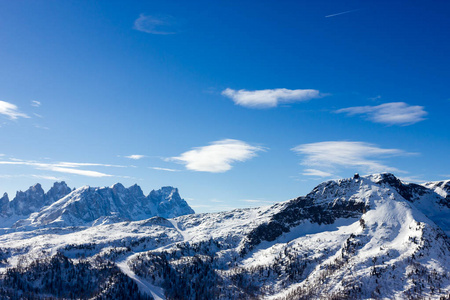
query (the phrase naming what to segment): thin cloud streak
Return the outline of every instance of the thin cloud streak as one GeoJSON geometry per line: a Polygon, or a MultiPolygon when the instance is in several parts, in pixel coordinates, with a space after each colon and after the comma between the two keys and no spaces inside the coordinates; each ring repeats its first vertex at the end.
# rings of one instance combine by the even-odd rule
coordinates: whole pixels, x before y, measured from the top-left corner
{"type": "Polygon", "coordinates": [[[177,33],[174,26],[175,25],[175,21],[173,17],[168,15],[160,16],[155,16],[140,14],[139,18],[135,20],[134,25],[134,29],[143,32],[151,34],[160,35],[171,35],[177,33]]]}
{"type": "Polygon", "coordinates": [[[335,113],[347,113],[348,116],[359,115],[363,115],[372,122],[381,123],[389,125],[396,125],[405,126],[414,124],[421,121],[425,120],[424,116],[428,115],[423,106],[411,106],[403,102],[393,102],[391,103],[387,103],[376,106],[361,106],[345,108],[335,111],[335,113]]]}
{"type": "Polygon", "coordinates": [[[331,173],[315,169],[305,169],[302,175],[309,176],[326,177],[330,177],[335,176],[331,173]]]}
{"type": "Polygon", "coordinates": [[[41,102],[34,100],[31,102],[31,106],[36,107],[40,107],[41,106],[41,102]]]}
{"type": "Polygon", "coordinates": [[[120,165],[105,164],[93,163],[83,163],[65,162],[61,162],[57,163],[58,166],[74,168],[75,167],[95,166],[104,167],[111,167],[122,168],[126,168],[126,166],[120,165]]]}
{"type": "Polygon", "coordinates": [[[332,14],[325,16],[325,18],[333,17],[341,15],[350,13],[355,12],[360,10],[362,9],[353,9],[355,10],[351,10],[338,13],[332,14]]]}
{"type": "Polygon", "coordinates": [[[256,199],[245,199],[241,200],[242,202],[251,203],[257,203],[272,204],[275,202],[273,201],[262,200],[256,199]]]}
{"type": "Polygon", "coordinates": [[[194,149],[183,153],[179,156],[170,158],[166,160],[177,162],[185,165],[186,169],[194,171],[217,173],[222,173],[231,169],[234,162],[243,162],[252,158],[255,157],[257,152],[266,150],[263,147],[253,146],[242,141],[231,139],[223,139],[225,140],[216,141],[207,146],[194,148],[194,149]]]}
{"type": "Polygon", "coordinates": [[[126,158],[132,159],[134,160],[138,160],[143,158],[147,156],[143,155],[133,154],[135,155],[123,156],[126,158]]]}
{"type": "Polygon", "coordinates": [[[148,167],[151,169],[163,171],[174,172],[179,172],[182,170],[173,169],[169,168],[155,167],[148,167]]]}
{"type": "Polygon", "coordinates": [[[30,175],[34,178],[42,179],[47,180],[56,181],[60,181],[64,179],[53,176],[41,175],[32,174],[34,175],[30,175]]]}
{"type": "Polygon", "coordinates": [[[57,172],[69,174],[73,174],[78,175],[90,177],[112,177],[112,175],[99,172],[95,171],[88,170],[74,169],[70,168],[56,167],[52,166],[48,168],[48,169],[52,171],[57,172]]]}
{"type": "Polygon", "coordinates": [[[244,89],[238,90],[228,88],[223,90],[221,94],[226,97],[232,99],[235,104],[249,108],[272,108],[277,106],[282,103],[302,102],[325,96],[317,90],[311,89],[298,89],[292,90],[283,88],[275,89],[270,89],[249,91],[244,89]]]}
{"type": "Polygon", "coordinates": [[[25,118],[31,118],[27,115],[19,111],[17,106],[11,103],[3,101],[0,101],[0,114],[4,115],[13,120],[20,118],[20,117],[25,118]]]}
{"type": "Polygon", "coordinates": [[[69,162],[51,163],[46,163],[34,161],[29,161],[17,159],[13,159],[8,161],[0,161],[0,165],[15,165],[30,166],[36,168],[34,169],[51,171],[60,173],[80,175],[90,177],[110,177],[114,175],[112,175],[100,172],[89,170],[78,169],[78,167],[90,166],[113,167],[124,167],[122,166],[112,165],[106,164],[84,163],[73,163],[69,162]]]}

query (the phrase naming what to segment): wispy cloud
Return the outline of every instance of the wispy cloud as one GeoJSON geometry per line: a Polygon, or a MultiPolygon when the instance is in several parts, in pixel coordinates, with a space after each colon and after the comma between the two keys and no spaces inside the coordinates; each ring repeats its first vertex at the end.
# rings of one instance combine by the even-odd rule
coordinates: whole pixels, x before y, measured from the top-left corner
{"type": "Polygon", "coordinates": [[[217,203],[223,203],[224,201],[216,199],[211,199],[210,202],[217,203]]]}
{"type": "Polygon", "coordinates": [[[382,98],[381,95],[378,95],[374,97],[369,97],[368,100],[373,101],[374,101],[378,100],[382,98]]]}
{"type": "Polygon", "coordinates": [[[0,114],[4,115],[8,117],[13,120],[14,120],[20,117],[25,118],[29,118],[29,116],[24,113],[20,112],[17,106],[11,103],[3,101],[0,101],[0,114]]]}
{"type": "Polygon", "coordinates": [[[309,176],[325,177],[329,177],[333,176],[333,174],[328,172],[323,171],[315,169],[305,169],[302,175],[309,176]]]}
{"type": "Polygon", "coordinates": [[[31,106],[36,107],[40,107],[41,106],[41,102],[34,100],[32,101],[31,102],[31,106]]]}
{"type": "Polygon", "coordinates": [[[169,168],[155,167],[148,167],[151,169],[163,171],[174,172],[178,172],[182,170],[173,169],[169,168]]]}
{"type": "Polygon", "coordinates": [[[41,175],[33,174],[34,175],[30,175],[34,178],[47,180],[56,181],[60,181],[64,179],[58,177],[45,175],[41,175]]]}
{"type": "Polygon", "coordinates": [[[38,170],[44,170],[68,174],[72,174],[90,177],[110,177],[114,175],[112,175],[96,171],[90,170],[80,169],[80,167],[122,167],[124,166],[111,165],[107,164],[87,163],[60,162],[56,163],[50,163],[34,161],[15,159],[9,160],[0,160],[0,165],[17,165],[30,166],[38,170]]]}
{"type": "Polygon", "coordinates": [[[231,139],[223,139],[225,140],[216,141],[207,146],[194,148],[194,149],[183,153],[179,156],[167,159],[184,164],[188,170],[216,173],[226,172],[231,169],[234,162],[243,162],[250,159],[255,156],[258,151],[264,151],[264,147],[254,146],[242,141],[231,139]]]}
{"type": "Polygon", "coordinates": [[[331,14],[324,17],[327,18],[328,18],[337,16],[350,13],[355,12],[360,10],[362,9],[352,9],[354,10],[350,10],[337,13],[333,14],[331,14]]]}
{"type": "Polygon", "coordinates": [[[135,155],[123,156],[126,158],[132,159],[134,160],[138,160],[143,158],[147,156],[143,155],[133,154],[135,155]]]}
{"type": "Polygon", "coordinates": [[[221,94],[233,100],[235,104],[251,108],[270,108],[275,107],[282,103],[300,102],[322,97],[323,95],[318,90],[310,89],[296,89],[294,90],[282,88],[278,89],[270,89],[250,91],[242,89],[238,91],[227,87],[221,94]]]}
{"type": "Polygon", "coordinates": [[[108,164],[92,163],[84,163],[66,162],[58,162],[57,165],[59,166],[72,168],[81,167],[89,167],[93,166],[96,167],[109,167],[124,168],[127,166],[119,165],[108,164]]]}
{"type": "Polygon", "coordinates": [[[51,128],[44,126],[37,124],[35,124],[34,127],[39,129],[48,130],[51,128]]]}
{"type": "Polygon", "coordinates": [[[346,113],[350,116],[359,114],[366,116],[370,120],[377,123],[381,123],[391,125],[399,125],[403,126],[410,125],[425,120],[424,116],[428,115],[423,106],[411,106],[403,102],[393,102],[391,103],[387,103],[376,106],[361,106],[345,108],[337,110],[336,113],[346,113]]]}
{"type": "Polygon", "coordinates": [[[138,30],[146,33],[160,35],[169,35],[177,33],[175,20],[172,16],[166,15],[153,16],[151,15],[140,14],[139,18],[135,20],[134,25],[134,29],[138,30]]]}
{"type": "Polygon", "coordinates": [[[306,169],[304,175],[320,176],[318,174],[328,175],[330,170],[335,170],[345,168],[351,168],[356,171],[365,172],[405,172],[390,166],[379,160],[387,157],[398,156],[404,156],[413,154],[399,149],[387,149],[381,148],[376,145],[363,142],[339,141],[329,141],[327,142],[322,142],[298,145],[291,150],[302,156],[302,160],[301,164],[306,166],[319,168],[323,170],[313,169],[306,169]]]}
{"type": "Polygon", "coordinates": [[[240,201],[243,201],[241,202],[251,203],[268,204],[272,204],[275,202],[271,201],[256,199],[244,199],[240,201]]]}
{"type": "Polygon", "coordinates": [[[410,183],[410,182],[417,183],[424,183],[428,181],[424,179],[423,180],[420,176],[422,175],[417,175],[419,176],[401,176],[398,178],[402,180],[402,181],[410,183]]]}
{"type": "Polygon", "coordinates": [[[57,172],[69,174],[73,174],[78,175],[90,177],[111,177],[112,175],[100,172],[88,170],[84,170],[71,168],[58,167],[54,166],[49,166],[48,169],[52,171],[57,172]]]}

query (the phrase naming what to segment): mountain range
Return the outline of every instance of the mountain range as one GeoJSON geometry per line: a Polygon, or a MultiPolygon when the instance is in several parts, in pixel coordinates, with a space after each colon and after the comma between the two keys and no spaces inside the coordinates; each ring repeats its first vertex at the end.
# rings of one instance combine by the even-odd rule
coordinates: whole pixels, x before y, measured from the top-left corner
{"type": "Polygon", "coordinates": [[[22,228],[27,227],[36,228],[44,226],[48,227],[89,226],[124,221],[137,221],[157,216],[168,218],[195,213],[180,196],[177,189],[172,187],[163,187],[158,190],[151,191],[149,195],[145,196],[137,184],[126,189],[122,184],[118,183],[110,187],[94,188],[86,186],[73,190],[67,186],[65,182],[56,182],[46,194],[39,183],[24,192],[19,191],[11,202],[6,193],[0,200],[1,207],[0,216],[0,227],[22,228]]]}
{"type": "Polygon", "coordinates": [[[293,299],[450,299],[450,180],[420,184],[406,183],[389,173],[384,173],[329,181],[320,184],[307,195],[269,206],[197,215],[172,187],[164,187],[145,196],[137,185],[126,188],[120,184],[102,188],[83,187],[72,191],[64,182],[56,183],[46,194],[38,184],[18,194],[11,202],[6,194],[0,200],[0,298],[15,299],[293,299]]]}

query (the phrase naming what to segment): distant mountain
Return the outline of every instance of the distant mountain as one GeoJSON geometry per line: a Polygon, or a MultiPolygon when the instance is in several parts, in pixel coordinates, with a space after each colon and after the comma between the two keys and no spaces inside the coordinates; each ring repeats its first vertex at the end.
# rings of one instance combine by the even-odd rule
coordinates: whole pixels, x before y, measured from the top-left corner
{"type": "Polygon", "coordinates": [[[44,207],[49,205],[69,194],[72,190],[68,187],[64,181],[60,182],[55,182],[51,189],[46,194],[39,183],[31,187],[24,192],[20,191],[17,192],[15,197],[11,202],[6,192],[0,200],[0,227],[11,227],[17,220],[28,217],[33,213],[37,212],[44,207]]]}
{"type": "Polygon", "coordinates": [[[177,189],[172,187],[164,187],[159,190],[153,190],[146,198],[138,184],[127,188],[118,183],[110,187],[94,188],[87,186],[72,191],[64,182],[57,182],[46,194],[38,183],[24,192],[18,192],[15,198],[9,202],[6,193],[1,200],[3,222],[0,222],[0,227],[27,228],[33,228],[45,226],[57,227],[70,226],[91,226],[122,221],[136,221],[150,218],[155,216],[166,217],[173,217],[195,213],[180,196],[177,189]]]}
{"type": "Polygon", "coordinates": [[[176,189],[165,187],[145,197],[137,186],[126,188],[118,184],[108,188],[81,188],[33,214],[17,229],[5,229],[0,235],[0,292],[0,298],[42,299],[48,297],[60,299],[76,296],[82,299],[124,299],[128,297],[135,299],[415,299],[448,299],[450,295],[449,181],[433,182],[420,185],[403,182],[390,173],[385,173],[323,182],[306,195],[270,206],[208,214],[188,214],[172,218],[171,212],[183,212],[187,210],[176,189]],[[138,221],[122,221],[157,213],[164,215],[138,221]]]}

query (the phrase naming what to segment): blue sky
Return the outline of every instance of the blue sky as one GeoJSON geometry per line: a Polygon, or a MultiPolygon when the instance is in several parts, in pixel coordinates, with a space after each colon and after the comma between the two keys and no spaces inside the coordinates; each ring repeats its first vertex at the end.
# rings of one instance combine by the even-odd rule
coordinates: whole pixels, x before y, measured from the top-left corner
{"type": "Polygon", "coordinates": [[[47,190],[55,180],[64,180],[72,187],[138,183],[146,193],[165,185],[175,185],[198,213],[267,204],[303,195],[323,180],[352,176],[355,171],[364,174],[389,171],[406,180],[421,182],[450,178],[449,148],[450,66],[450,3],[445,1],[150,1],[0,1],[0,137],[0,190],[13,194],[39,181],[47,190]]]}

